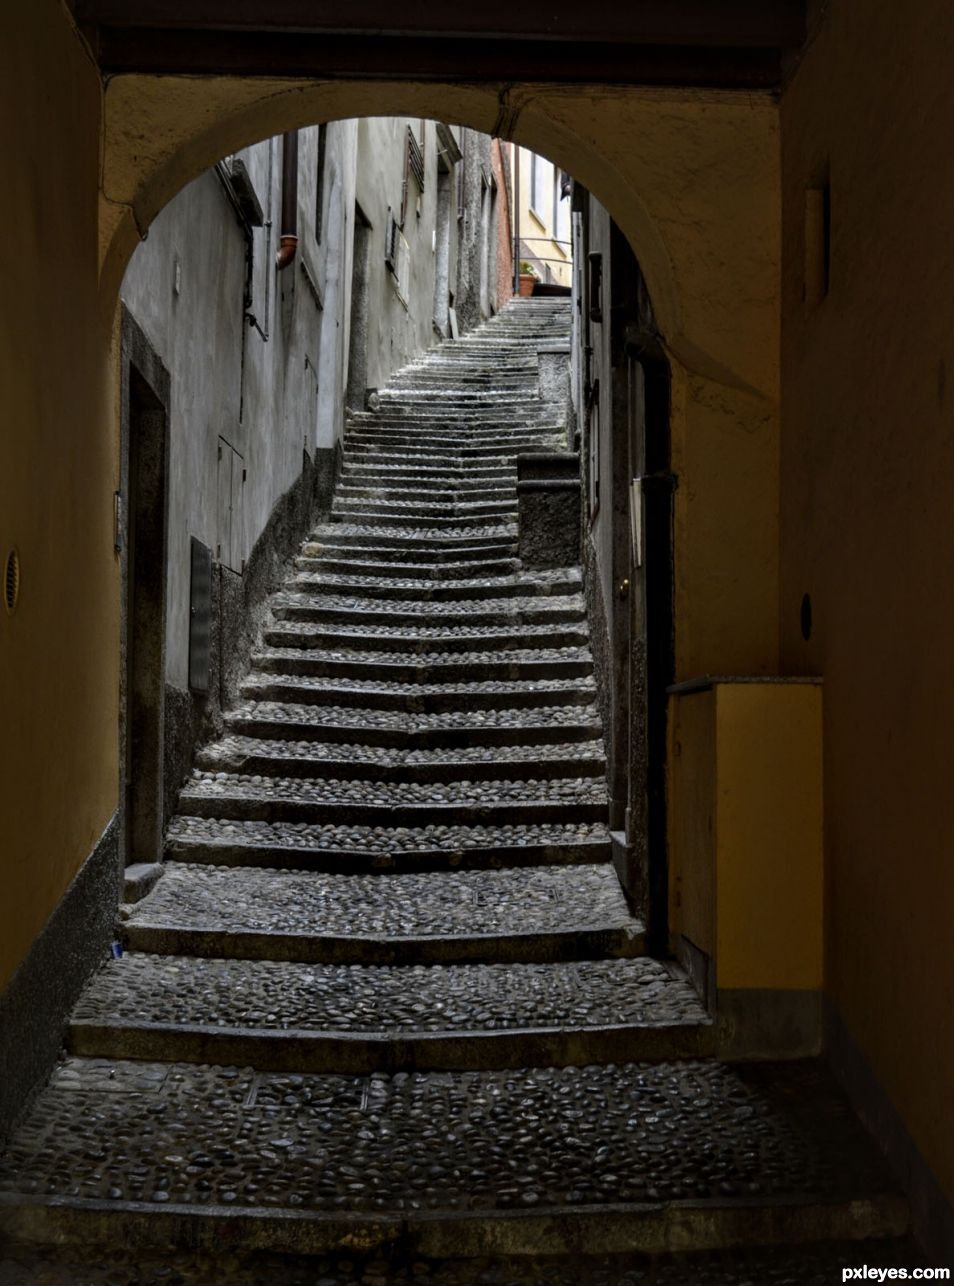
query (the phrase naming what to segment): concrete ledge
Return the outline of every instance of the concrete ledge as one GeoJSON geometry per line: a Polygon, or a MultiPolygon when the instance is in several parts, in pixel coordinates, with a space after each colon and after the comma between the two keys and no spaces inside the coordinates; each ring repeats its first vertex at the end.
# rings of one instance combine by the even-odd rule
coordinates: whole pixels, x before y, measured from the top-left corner
{"type": "Polygon", "coordinates": [[[0,1141],[8,1136],[48,1076],[61,1049],[68,1017],[89,977],[104,960],[114,935],[122,879],[118,817],[114,815],[89,857],[78,872],[0,998],[0,1141]]]}
{"type": "Polygon", "coordinates": [[[273,1249],[286,1253],[317,1254],[342,1246],[352,1251],[388,1247],[423,1256],[583,1254],[638,1252],[660,1254],[691,1250],[733,1249],[743,1245],[789,1245],[811,1241],[880,1239],[905,1233],[910,1215],[902,1197],[878,1195],[856,1200],[738,1199],[545,1208],[530,1213],[441,1211],[409,1217],[393,1214],[346,1216],[268,1207],[240,1210],[230,1206],[155,1205],[139,1202],[32,1198],[19,1204],[0,1196],[0,1233],[17,1243],[105,1243],[130,1249],[182,1245],[201,1251],[273,1249]]]}
{"type": "Polygon", "coordinates": [[[578,959],[629,958],[645,954],[645,937],[640,925],[602,929],[568,927],[554,932],[505,933],[416,937],[399,937],[261,932],[234,932],[151,923],[143,919],[126,923],[122,936],[130,949],[150,953],[261,960],[283,960],[304,963],[397,965],[441,963],[480,963],[490,959],[498,963],[558,961],[578,959]]]}
{"type": "Polygon", "coordinates": [[[830,998],[826,997],[823,1008],[824,1043],[827,1059],[836,1077],[845,1090],[855,1110],[886,1156],[910,1202],[914,1231],[924,1251],[937,1264],[954,1265],[954,1206],[918,1147],[864,1054],[852,1038],[830,998]]]}
{"type": "Polygon", "coordinates": [[[716,994],[717,1047],[719,1056],[724,1059],[795,1058],[819,1055],[822,1045],[822,992],[807,990],[754,989],[719,989],[716,994]]]}

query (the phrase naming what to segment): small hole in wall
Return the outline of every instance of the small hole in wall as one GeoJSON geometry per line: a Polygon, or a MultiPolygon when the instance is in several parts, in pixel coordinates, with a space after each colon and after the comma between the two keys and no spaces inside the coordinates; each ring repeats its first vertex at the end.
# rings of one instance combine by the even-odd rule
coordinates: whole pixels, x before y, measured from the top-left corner
{"type": "Polygon", "coordinates": [[[11,549],[5,561],[4,572],[4,600],[6,608],[8,614],[12,615],[16,609],[18,601],[20,588],[20,564],[17,549],[11,549]]]}
{"type": "Polygon", "coordinates": [[[802,597],[800,612],[800,624],[802,636],[805,641],[809,641],[811,637],[813,620],[812,613],[812,603],[810,595],[807,593],[802,597]]]}

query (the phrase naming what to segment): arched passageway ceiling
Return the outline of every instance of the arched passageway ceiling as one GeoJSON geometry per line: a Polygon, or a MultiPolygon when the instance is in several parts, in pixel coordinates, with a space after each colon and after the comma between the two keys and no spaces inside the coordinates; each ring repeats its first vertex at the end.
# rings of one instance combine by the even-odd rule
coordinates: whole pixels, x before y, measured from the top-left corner
{"type": "Polygon", "coordinates": [[[690,371],[774,401],[777,393],[777,293],[779,252],[777,106],[772,95],[724,91],[539,84],[514,86],[364,81],[294,81],[253,78],[120,75],[107,80],[105,90],[102,244],[104,305],[111,309],[129,255],[158,212],[184,185],[224,155],[261,138],[322,120],[395,114],[442,119],[511,138],[552,158],[586,185],[610,211],[633,245],[649,284],[660,326],[672,352],[690,371]]]}

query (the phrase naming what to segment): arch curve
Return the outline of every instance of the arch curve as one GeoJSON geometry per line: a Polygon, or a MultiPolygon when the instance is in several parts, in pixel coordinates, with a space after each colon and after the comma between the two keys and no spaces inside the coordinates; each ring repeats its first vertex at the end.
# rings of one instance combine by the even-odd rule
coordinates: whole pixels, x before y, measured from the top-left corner
{"type": "Polygon", "coordinates": [[[113,212],[114,236],[107,236],[103,259],[113,259],[109,276],[117,285],[139,238],[145,236],[153,219],[182,188],[226,154],[270,136],[324,121],[364,116],[397,115],[442,119],[506,138],[543,155],[579,179],[613,213],[638,256],[650,288],[663,334],[677,337],[681,329],[677,294],[667,247],[637,191],[617,167],[590,142],[549,113],[539,94],[526,87],[515,91],[505,86],[452,86],[429,83],[329,81],[274,84],[229,81],[225,96],[219,81],[209,97],[207,81],[172,85],[170,76],[149,83],[138,77],[117,77],[107,87],[106,147],[103,194],[113,212]],[[117,216],[122,208],[131,212],[137,235],[117,216]],[[151,118],[149,129],[141,116],[146,110],[151,118]],[[179,124],[188,115],[190,128],[179,124]]]}

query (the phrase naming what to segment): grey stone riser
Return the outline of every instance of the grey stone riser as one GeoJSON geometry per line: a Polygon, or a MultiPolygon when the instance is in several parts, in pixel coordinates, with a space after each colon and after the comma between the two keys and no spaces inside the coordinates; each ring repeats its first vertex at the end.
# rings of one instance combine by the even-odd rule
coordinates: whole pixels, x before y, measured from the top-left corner
{"type": "Polygon", "coordinates": [[[263,961],[232,962],[130,954],[107,965],[87,993],[68,1030],[68,1048],[73,1055],[255,1067],[257,1071],[357,1074],[427,1070],[487,1070],[535,1064],[564,1067],[639,1058],[648,1061],[699,1056],[711,1050],[714,1028],[686,982],[649,959],[501,967],[492,965],[432,966],[428,969],[346,968],[263,961]]]}
{"type": "Polygon", "coordinates": [[[258,1026],[229,1028],[210,1024],[123,1022],[119,1020],[72,1020],[67,1035],[67,1047],[71,1055],[112,1059],[160,1060],[209,1065],[253,1066],[260,1072],[372,1074],[423,1071],[489,1071],[521,1066],[567,1067],[634,1060],[661,1062],[712,1054],[716,1042],[712,1024],[606,1025],[585,1028],[563,1027],[497,1032],[414,1033],[404,1036],[380,1033],[345,1034],[293,1030],[267,1031],[258,1026]]]}
{"type": "Polygon", "coordinates": [[[365,746],[409,750],[446,750],[482,746],[493,748],[532,745],[545,746],[573,741],[584,742],[601,740],[602,728],[598,722],[585,721],[581,712],[580,722],[511,725],[483,724],[455,727],[410,729],[335,723],[332,717],[319,721],[308,721],[294,717],[225,715],[226,728],[232,733],[272,740],[318,741],[352,746],[358,737],[365,746]]]}
{"type": "Polygon", "coordinates": [[[543,866],[573,866],[607,863],[611,858],[610,840],[586,841],[574,844],[519,844],[496,843],[492,846],[398,848],[385,852],[353,847],[343,848],[242,843],[176,837],[167,841],[166,854],[169,860],[238,868],[257,867],[316,872],[362,874],[429,873],[455,871],[481,871],[543,866]]]}
{"type": "Polygon", "coordinates": [[[398,651],[425,657],[434,652],[470,652],[514,648],[587,647],[589,635],[583,623],[576,628],[567,627],[557,630],[500,630],[487,634],[475,633],[443,634],[421,637],[393,631],[382,633],[320,629],[294,629],[273,627],[264,633],[264,643],[271,647],[323,648],[348,648],[372,653],[398,651]]]}
{"type": "MultiPolygon", "coordinates": [[[[694,1286],[708,1270],[717,1286],[746,1286],[769,1281],[782,1256],[796,1267],[791,1282],[840,1280],[846,1265],[856,1265],[858,1253],[880,1264],[890,1257],[908,1265],[919,1251],[913,1242],[901,1241],[911,1228],[909,1206],[888,1188],[856,1199],[737,1202],[729,1198],[707,1200],[616,1202],[567,1208],[536,1205],[532,1211],[450,1209],[439,1211],[349,1213],[345,1196],[338,1205],[347,1211],[314,1213],[295,1203],[286,1208],[265,1205],[237,1210],[233,1204],[208,1200],[157,1205],[155,1201],[42,1197],[31,1193],[11,1200],[0,1195],[0,1230],[11,1247],[18,1244],[123,1246],[122,1266],[137,1252],[161,1255],[163,1268],[168,1264],[171,1246],[188,1246],[192,1264],[197,1254],[217,1262],[227,1245],[230,1255],[275,1253],[281,1261],[273,1276],[246,1280],[285,1286],[288,1257],[341,1256],[341,1272],[352,1274],[361,1253],[378,1252],[372,1265],[413,1254],[414,1276],[392,1279],[411,1283],[430,1265],[438,1275],[422,1279],[435,1284],[452,1281],[573,1284],[645,1280],[646,1256],[662,1256],[678,1275],[658,1279],[668,1286],[694,1286]],[[623,1263],[624,1278],[605,1275],[621,1271],[614,1256],[638,1256],[637,1266],[623,1263]],[[740,1276],[726,1276],[741,1254],[746,1254],[740,1276]],[[527,1276],[541,1265],[548,1276],[527,1276]],[[836,1246],[827,1261],[822,1247],[836,1246]],[[486,1271],[511,1274],[487,1278],[486,1271]],[[474,1276],[473,1259],[483,1275],[474,1276]]],[[[324,1276],[322,1282],[386,1281],[384,1277],[324,1276]]]]}
{"type": "Polygon", "coordinates": [[[387,546],[378,545],[372,537],[339,537],[334,532],[314,538],[302,544],[302,557],[306,559],[319,559],[325,557],[340,557],[343,550],[350,550],[355,556],[355,561],[365,561],[386,550],[387,562],[412,564],[426,557],[426,563],[436,566],[455,565],[466,562],[478,563],[490,559],[516,560],[516,541],[505,538],[496,538],[489,541],[479,538],[482,543],[471,546],[465,541],[445,541],[439,538],[421,541],[401,537],[387,546]]]}
{"type": "Polygon", "coordinates": [[[403,602],[388,608],[385,599],[362,606],[322,605],[319,597],[272,605],[275,620],[356,626],[362,623],[403,626],[412,624],[430,627],[446,624],[451,626],[470,625],[485,625],[500,626],[546,624],[578,624],[584,617],[578,598],[571,598],[564,604],[558,599],[540,601],[540,608],[511,608],[498,600],[497,606],[479,607],[479,600],[473,600],[474,609],[455,611],[449,607],[440,613],[428,612],[422,604],[403,602]]]}
{"type": "Polygon", "coordinates": [[[442,936],[400,937],[245,931],[206,930],[170,925],[153,925],[145,921],[125,925],[122,937],[129,949],[156,954],[177,954],[220,959],[282,960],[303,963],[398,965],[499,962],[510,963],[634,957],[645,954],[645,936],[640,926],[576,930],[570,922],[564,930],[508,933],[464,933],[442,936]]]}
{"type": "Polygon", "coordinates": [[[492,578],[482,585],[464,581],[444,584],[408,578],[391,583],[384,578],[378,583],[369,578],[324,577],[320,579],[300,575],[284,583],[288,593],[316,596],[331,594],[370,600],[393,599],[421,604],[488,599],[524,598],[533,597],[546,598],[580,594],[580,584],[578,578],[541,582],[528,578],[509,581],[505,578],[492,578]]]}
{"type": "Polygon", "coordinates": [[[348,497],[334,499],[328,521],[395,527],[420,527],[423,520],[428,527],[448,526],[457,528],[486,526],[488,518],[510,523],[517,522],[517,500],[497,502],[450,504],[355,500],[348,497]]]}
{"type": "Polygon", "coordinates": [[[338,781],[354,775],[364,781],[397,785],[404,783],[425,785],[435,783],[514,781],[539,781],[586,777],[605,779],[606,763],[601,743],[595,741],[590,755],[547,755],[540,746],[533,760],[509,758],[504,751],[482,763],[469,759],[456,761],[446,752],[426,762],[416,763],[400,762],[384,763],[356,754],[337,757],[331,752],[318,756],[296,747],[293,753],[285,755],[265,751],[256,753],[222,750],[213,745],[199,753],[195,762],[200,769],[274,778],[291,777],[338,781]]]}
{"type": "Polygon", "coordinates": [[[347,559],[327,557],[319,558],[299,557],[294,560],[295,569],[305,573],[344,576],[350,574],[364,576],[422,579],[448,582],[476,577],[497,577],[516,574],[522,570],[522,562],[516,558],[453,563],[448,561],[432,563],[384,562],[367,561],[353,557],[347,559]]]}

